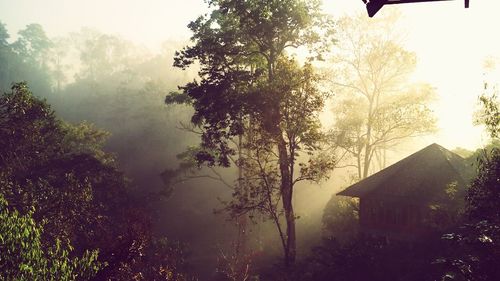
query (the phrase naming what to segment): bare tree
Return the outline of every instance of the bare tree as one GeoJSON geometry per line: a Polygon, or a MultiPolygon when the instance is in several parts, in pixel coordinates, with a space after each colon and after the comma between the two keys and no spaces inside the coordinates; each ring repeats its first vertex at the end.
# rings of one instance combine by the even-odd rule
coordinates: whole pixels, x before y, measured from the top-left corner
{"type": "Polygon", "coordinates": [[[435,126],[435,119],[428,105],[435,95],[434,90],[430,85],[422,83],[412,83],[409,78],[416,66],[416,55],[405,49],[399,41],[400,35],[394,31],[398,16],[391,13],[389,16],[368,20],[365,15],[339,20],[338,47],[332,57],[333,73],[332,81],[338,94],[333,110],[335,116],[332,134],[335,144],[343,148],[346,166],[356,167],[359,180],[366,177],[375,169],[373,163],[377,160],[379,170],[385,167],[385,150],[411,137],[432,132],[435,126]]]}

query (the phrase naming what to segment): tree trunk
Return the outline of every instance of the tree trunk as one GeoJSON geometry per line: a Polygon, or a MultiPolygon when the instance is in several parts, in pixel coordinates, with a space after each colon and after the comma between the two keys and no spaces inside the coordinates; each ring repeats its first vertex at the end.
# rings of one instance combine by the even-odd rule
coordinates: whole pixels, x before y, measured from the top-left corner
{"type": "Polygon", "coordinates": [[[362,178],[362,174],[361,157],[361,148],[360,150],[356,156],[357,162],[358,178],[357,180],[361,180],[362,178]]]}
{"type": "Polygon", "coordinates": [[[294,266],[296,255],[296,243],[295,222],[295,218],[292,201],[293,195],[293,187],[291,183],[290,164],[289,158],[286,147],[286,143],[281,136],[278,145],[280,171],[281,177],[281,193],[286,223],[286,240],[284,252],[284,262],[286,267],[294,266]]]}
{"type": "Polygon", "coordinates": [[[370,159],[371,149],[372,149],[370,141],[371,137],[371,126],[368,126],[367,131],[367,138],[365,147],[365,151],[363,167],[363,179],[367,177],[368,176],[368,172],[370,165],[370,159]]]}
{"type": "MultiPolygon", "coordinates": [[[[275,101],[277,102],[271,107],[270,118],[267,120],[271,120],[270,130],[277,143],[278,151],[279,165],[281,180],[280,188],[286,223],[286,239],[283,244],[284,250],[284,263],[287,268],[295,264],[296,254],[296,239],[295,218],[292,199],[293,197],[293,187],[291,171],[290,162],[291,164],[290,158],[294,155],[288,155],[287,144],[284,138],[279,124],[281,119],[280,106],[279,101],[275,101]]],[[[271,85],[274,78],[275,61],[276,57],[275,51],[271,48],[267,65],[268,67],[268,80],[271,85]]]]}
{"type": "MultiPolygon", "coordinates": [[[[237,242],[237,247],[236,252],[237,250],[238,259],[244,257],[246,253],[247,235],[247,214],[243,214],[237,218],[238,233],[237,242]]],[[[242,153],[243,137],[241,133],[238,137],[238,160],[241,161],[243,156],[242,153]]],[[[243,177],[243,168],[241,167],[241,163],[238,163],[238,181],[240,184],[243,177]]],[[[245,192],[246,197],[248,192],[245,192]]]]}
{"type": "Polygon", "coordinates": [[[366,136],[365,151],[363,167],[363,179],[367,177],[370,165],[371,157],[370,158],[372,147],[371,140],[373,112],[373,100],[369,99],[369,108],[367,124],[366,136]]]}

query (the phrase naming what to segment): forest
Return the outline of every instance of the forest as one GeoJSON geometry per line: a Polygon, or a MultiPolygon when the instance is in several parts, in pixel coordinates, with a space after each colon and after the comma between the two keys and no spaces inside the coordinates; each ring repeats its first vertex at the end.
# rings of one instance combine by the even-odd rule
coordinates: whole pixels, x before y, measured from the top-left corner
{"type": "MultiPolygon", "coordinates": [[[[491,47],[495,52],[463,43],[474,56],[449,50],[451,63],[429,46],[447,41],[421,45],[411,42],[412,21],[404,18],[411,9],[385,7],[370,19],[361,0],[361,11],[343,14],[328,12],[344,6],[313,0],[195,0],[204,12],[195,9],[179,26],[162,26],[167,31],[185,28],[187,36],[162,38],[161,48],[154,48],[124,35],[77,23],[80,27],[65,33],[54,32],[49,21],[23,23],[31,12],[12,15],[7,12],[12,2],[0,0],[0,280],[107,280],[238,281],[425,281],[500,281],[500,169],[500,54],[493,33],[477,44],[491,47]],[[423,76],[422,63],[437,71],[423,76]],[[443,63],[454,73],[443,75],[443,63]],[[467,67],[467,60],[481,67],[467,67]]],[[[118,14],[130,4],[126,0],[111,12],[118,14]]],[[[452,11],[458,22],[470,11],[452,11]]],[[[484,9],[500,6],[486,1],[484,9]]],[[[424,13],[419,15],[419,25],[426,21],[424,13]]],[[[431,10],[434,2],[420,6],[431,10]]],[[[191,9],[175,7],[173,13],[191,9]]]]}

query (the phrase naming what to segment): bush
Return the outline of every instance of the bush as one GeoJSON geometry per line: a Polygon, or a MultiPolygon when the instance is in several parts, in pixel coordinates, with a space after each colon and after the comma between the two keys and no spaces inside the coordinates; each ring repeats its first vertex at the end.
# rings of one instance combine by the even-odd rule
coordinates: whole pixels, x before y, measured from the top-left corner
{"type": "Polygon", "coordinates": [[[98,252],[94,251],[91,252],[87,251],[80,257],[69,257],[73,247],[68,243],[64,243],[58,240],[49,249],[45,251],[42,246],[41,237],[43,233],[43,227],[35,222],[31,212],[25,215],[20,214],[14,210],[9,210],[7,202],[0,193],[0,264],[1,280],[8,280],[89,280],[95,276],[101,265],[97,260],[98,252]]]}

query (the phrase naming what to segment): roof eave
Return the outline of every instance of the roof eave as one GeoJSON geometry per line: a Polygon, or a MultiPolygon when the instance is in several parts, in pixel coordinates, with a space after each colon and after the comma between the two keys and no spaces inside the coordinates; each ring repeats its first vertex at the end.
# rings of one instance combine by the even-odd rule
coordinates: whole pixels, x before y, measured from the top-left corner
{"type": "Polygon", "coordinates": [[[335,194],[337,195],[335,196],[343,196],[354,197],[359,198],[362,197],[358,194],[354,194],[347,191],[349,190],[344,190],[335,194]]]}

